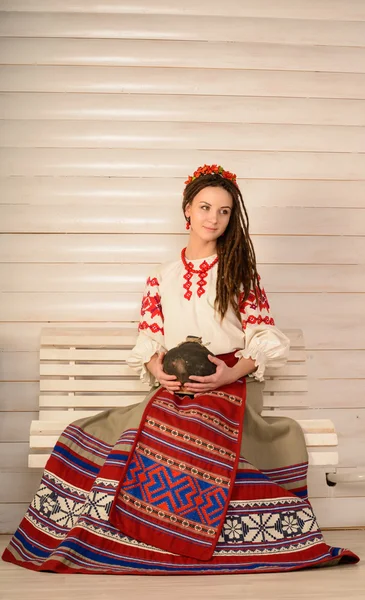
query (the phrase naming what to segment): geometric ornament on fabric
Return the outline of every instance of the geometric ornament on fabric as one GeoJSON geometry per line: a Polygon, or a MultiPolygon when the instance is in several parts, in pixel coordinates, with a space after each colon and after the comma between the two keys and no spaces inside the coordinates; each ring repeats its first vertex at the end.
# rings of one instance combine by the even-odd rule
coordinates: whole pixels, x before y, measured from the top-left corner
{"type": "Polygon", "coordinates": [[[219,522],[227,499],[227,490],[221,487],[170,468],[160,464],[140,453],[136,453],[133,461],[129,466],[123,487],[124,491],[132,497],[150,504],[161,510],[172,513],[214,528],[219,522]]]}
{"type": "Polygon", "coordinates": [[[224,542],[228,544],[241,544],[244,542],[252,544],[257,543],[267,543],[295,538],[301,535],[305,536],[310,532],[316,532],[319,530],[318,525],[312,511],[307,507],[297,511],[292,510],[287,512],[283,511],[278,514],[272,511],[249,514],[244,516],[234,515],[227,516],[218,542],[224,542]]]}
{"type": "MultiPolygon", "coordinates": [[[[146,543],[128,536],[112,525],[108,517],[136,435],[135,429],[125,432],[108,454],[99,471],[93,459],[93,451],[85,453],[85,440],[94,448],[103,448],[103,442],[72,425],[62,437],[62,444],[69,449],[67,468],[57,450],[53,451],[38,491],[3,556],[4,560],[37,571],[64,573],[110,574],[119,575],[178,575],[277,572],[344,563],[356,563],[360,559],[349,550],[326,546],[309,502],[296,493],[303,487],[301,471],[306,468],[304,464],[286,466],[275,470],[269,477],[241,458],[228,508],[212,558],[207,561],[187,557],[160,549],[158,544],[146,543]],[[79,465],[81,455],[97,474],[90,485],[89,478],[80,476],[79,465]],[[281,477],[294,474],[290,492],[270,479],[279,476],[277,470],[281,477]]],[[[141,488],[131,487],[130,491],[144,498],[141,488]]],[[[182,472],[176,469],[176,478],[180,477],[182,472]]],[[[149,479],[154,480],[152,467],[149,479]]],[[[170,398],[170,409],[175,399],[170,398]]],[[[161,532],[157,529],[157,542],[161,532]]],[[[189,523],[193,515],[190,511],[189,523]]],[[[175,469],[171,469],[175,478],[175,469]]]]}
{"type": "Polygon", "coordinates": [[[214,552],[232,493],[238,462],[246,397],[246,380],[221,387],[218,393],[206,394],[196,394],[193,400],[188,396],[174,396],[161,386],[147,404],[110,513],[110,522],[126,535],[170,552],[202,560],[210,558],[214,552]]]}

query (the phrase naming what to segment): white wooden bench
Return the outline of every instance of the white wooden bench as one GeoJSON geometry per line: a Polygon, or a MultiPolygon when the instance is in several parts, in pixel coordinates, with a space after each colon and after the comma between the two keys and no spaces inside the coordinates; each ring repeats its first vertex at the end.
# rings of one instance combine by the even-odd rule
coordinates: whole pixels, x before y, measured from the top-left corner
{"type": "MultiPolygon", "coordinates": [[[[135,373],[125,362],[137,338],[137,330],[134,326],[130,328],[45,328],[41,332],[39,419],[31,422],[29,468],[43,468],[58,437],[67,424],[81,417],[92,416],[103,410],[141,402],[149,388],[139,380],[135,373]]],[[[304,431],[311,467],[333,467],[338,464],[337,437],[333,423],[329,420],[305,418],[309,408],[306,356],[302,330],[283,330],[292,342],[288,363],[281,369],[267,370],[265,374],[265,414],[290,416],[299,422],[304,431]]],[[[323,470],[323,486],[326,484],[323,470]]]]}

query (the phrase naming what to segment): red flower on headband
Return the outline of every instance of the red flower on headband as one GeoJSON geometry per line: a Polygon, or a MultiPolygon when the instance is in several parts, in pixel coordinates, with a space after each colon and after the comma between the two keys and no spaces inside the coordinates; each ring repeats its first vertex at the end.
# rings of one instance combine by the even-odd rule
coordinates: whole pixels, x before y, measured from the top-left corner
{"type": "Polygon", "coordinates": [[[213,174],[217,174],[225,178],[231,180],[237,187],[236,179],[236,175],[230,172],[225,170],[222,166],[214,165],[205,165],[198,168],[193,174],[193,176],[189,176],[188,178],[184,183],[187,185],[193,181],[197,178],[203,175],[213,174]]]}

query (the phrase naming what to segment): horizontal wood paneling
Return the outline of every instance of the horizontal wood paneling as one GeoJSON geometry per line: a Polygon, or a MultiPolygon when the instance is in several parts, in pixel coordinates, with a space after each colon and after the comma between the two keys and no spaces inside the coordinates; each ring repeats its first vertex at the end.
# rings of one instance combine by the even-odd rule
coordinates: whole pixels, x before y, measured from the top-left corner
{"type": "MultiPolygon", "coordinates": [[[[325,408],[362,408],[364,405],[363,399],[364,395],[364,379],[344,379],[309,379],[308,383],[309,393],[302,399],[307,403],[309,402],[312,407],[325,408]]],[[[5,411],[26,412],[39,410],[39,382],[19,382],[0,382],[0,410],[5,411]]],[[[333,355],[333,368],[337,366],[337,370],[343,378],[345,375],[340,368],[343,351],[337,351],[338,353],[333,355]]],[[[356,465],[356,456],[354,456],[354,465],[356,465]]]]}
{"type": "MultiPolygon", "coordinates": [[[[23,323],[9,322],[0,322],[0,351],[35,351],[39,352],[41,332],[43,328],[49,327],[49,323],[37,323],[27,322],[26,328],[23,323]]],[[[63,323],[59,326],[55,326],[57,330],[66,328],[67,329],[82,328],[99,329],[122,327],[114,323],[100,323],[78,322],[77,325],[70,323],[63,323]]],[[[126,323],[122,325],[123,329],[128,331],[131,335],[135,335],[137,330],[137,324],[133,323],[126,323]]]]}
{"type": "Polygon", "coordinates": [[[324,294],[271,294],[271,307],[281,328],[294,328],[299,320],[302,324],[306,341],[306,346],[316,349],[338,349],[342,348],[355,349],[364,349],[364,339],[365,329],[363,330],[364,299],[364,294],[324,294]]]}
{"type": "Polygon", "coordinates": [[[114,121],[62,121],[4,120],[0,125],[0,146],[21,148],[110,148],[153,149],[185,149],[192,148],[212,150],[220,146],[221,151],[228,150],[272,151],[323,152],[330,153],[365,152],[365,127],[304,125],[261,124],[213,123],[181,123],[165,122],[162,130],[160,123],[131,121],[127,123],[114,121]]]}
{"type": "Polygon", "coordinates": [[[130,68],[126,67],[68,66],[15,66],[0,66],[0,91],[25,92],[58,92],[119,93],[200,95],[204,94],[226,96],[270,96],[283,97],[365,99],[365,75],[361,73],[326,73],[285,71],[235,70],[184,68],[183,78],[179,69],[157,67],[151,68],[146,67],[130,68]]]}
{"type": "Polygon", "coordinates": [[[2,352],[0,367],[0,381],[24,381],[31,382],[29,381],[39,382],[39,352],[31,352],[17,351],[15,352],[2,352]]]}
{"type": "MultiPolygon", "coordinates": [[[[314,498],[311,502],[318,523],[320,527],[339,528],[339,527],[348,528],[352,527],[363,528],[365,523],[364,514],[364,497],[352,497],[338,498],[314,498]]],[[[347,590],[349,589],[347,584],[347,590]]]]}
{"type": "MultiPolygon", "coordinates": [[[[143,292],[147,278],[154,268],[154,264],[73,264],[60,264],[55,268],[54,263],[45,264],[11,263],[0,265],[0,292],[88,292],[143,292]]],[[[299,292],[303,293],[312,292],[321,293],[326,292],[365,293],[365,265],[291,265],[274,265],[258,264],[258,269],[266,292],[299,292]]]]}
{"type": "MultiPolygon", "coordinates": [[[[300,319],[307,345],[312,348],[320,349],[364,349],[365,323],[363,318],[364,302],[364,294],[294,294],[272,293],[270,297],[272,311],[276,318],[277,325],[283,328],[296,328],[300,319]],[[339,326],[339,313],[342,319],[339,326]]],[[[95,321],[102,322],[113,321],[121,323],[132,320],[138,322],[140,313],[141,294],[112,292],[101,293],[91,292],[46,293],[35,292],[28,297],[21,293],[3,293],[1,308],[3,321],[39,321],[62,322],[95,321]]]]}
{"type": "MultiPolygon", "coordinates": [[[[0,425],[0,442],[9,442],[13,443],[18,442],[26,443],[29,439],[30,422],[38,418],[38,412],[5,412],[1,414],[0,425]]],[[[14,495],[13,498],[14,501],[18,496],[14,495]]],[[[1,502],[1,495],[0,500],[1,502]]]]}
{"type": "MultiPolygon", "coordinates": [[[[149,205],[141,206],[137,214],[134,206],[96,206],[88,207],[84,205],[46,206],[26,206],[22,205],[10,206],[4,205],[0,206],[0,231],[4,233],[57,233],[143,233],[182,234],[185,229],[185,220],[181,210],[172,205],[149,205]]],[[[250,210],[250,230],[251,234],[268,235],[340,235],[361,236],[365,230],[365,211],[361,209],[331,208],[333,209],[319,208],[315,209],[295,207],[261,207],[250,210]]]]}
{"type": "MultiPolygon", "coordinates": [[[[365,21],[365,8],[362,0],[351,0],[345,4],[340,0],[308,0],[304,3],[300,0],[276,0],[274,5],[271,0],[256,0],[254,4],[249,0],[227,0],[224,4],[219,0],[202,0],[198,3],[194,0],[184,0],[183,4],[178,0],[134,0],[132,6],[130,1],[116,0],[108,0],[107,12],[127,14],[131,12],[139,14],[169,14],[181,16],[188,15],[212,15],[222,17],[232,14],[236,16],[265,18],[264,17],[292,19],[316,19],[350,21],[365,21]]],[[[32,0],[31,4],[29,0],[0,0],[0,9],[6,11],[61,12],[106,13],[106,6],[99,1],[91,0],[32,0]]]]}
{"type": "MultiPolygon", "coordinates": [[[[349,409],[341,409],[327,408],[325,409],[315,408],[311,410],[304,410],[307,419],[314,418],[318,419],[325,418],[332,420],[338,433],[339,455],[339,466],[346,467],[353,467],[354,465],[365,468],[365,408],[349,409]]],[[[295,419],[303,418],[303,411],[290,411],[291,417],[295,419]]],[[[285,410],[281,413],[286,416],[285,410]]],[[[279,410],[275,413],[280,414],[279,410]]]]}
{"type": "MultiPolygon", "coordinates": [[[[27,322],[26,326],[21,322],[0,322],[0,350],[7,352],[39,352],[40,342],[40,336],[42,328],[49,328],[49,323],[41,322],[27,322]]],[[[77,324],[65,322],[58,324],[54,324],[55,329],[61,333],[66,330],[78,328],[86,328],[95,329],[99,332],[106,329],[123,329],[127,335],[131,336],[136,335],[137,328],[137,324],[132,322],[126,322],[121,325],[116,322],[99,322],[92,323],[79,321],[77,324]]],[[[310,351],[327,353],[327,350],[316,350],[312,348],[306,343],[305,345],[308,362],[310,359],[310,351]]],[[[289,337],[291,337],[291,349],[297,351],[298,344],[293,336],[289,333],[289,337]]],[[[330,349],[328,356],[336,356],[336,352],[342,352],[342,350],[334,350],[330,349]]],[[[292,360],[302,360],[300,358],[292,360]]]]}
{"type": "MultiPolygon", "coordinates": [[[[2,353],[0,369],[0,464],[3,487],[0,491],[0,531],[15,526],[39,481],[25,469],[29,423],[38,410],[39,334],[44,323],[93,326],[118,325],[138,320],[144,279],[154,264],[177,258],[187,239],[180,205],[185,178],[201,163],[220,163],[237,173],[251,222],[250,227],[261,273],[278,327],[304,328],[310,391],[301,401],[314,407],[313,418],[333,418],[339,435],[341,466],[364,465],[364,368],[365,146],[365,6],[362,0],[298,0],[216,1],[141,0],[131,3],[114,0],[104,3],[82,0],[0,0],[0,89],[0,231],[0,346],[2,353]]],[[[340,524],[359,524],[359,487],[324,487],[324,472],[310,472],[309,488],[321,494],[317,517],[335,525],[342,509],[347,511],[340,524]]]]}
{"type": "Polygon", "coordinates": [[[161,177],[165,172],[168,177],[184,176],[194,171],[195,165],[204,163],[229,164],[232,171],[236,173],[238,178],[289,179],[307,179],[316,178],[341,180],[351,178],[361,180],[365,180],[365,153],[352,154],[348,153],[280,152],[259,151],[254,152],[219,150],[170,150],[154,149],[152,162],[150,150],[134,149],[84,148],[80,149],[40,148],[6,148],[0,150],[0,176],[42,175],[47,176],[99,176],[121,177],[161,177]]]}
{"type": "MultiPolygon", "coordinates": [[[[205,43],[192,41],[178,41],[141,39],[137,40],[81,39],[47,39],[5,38],[0,40],[1,63],[11,65],[53,65],[139,67],[195,68],[200,69],[231,69],[287,71],[312,71],[330,73],[365,73],[365,48],[339,46],[319,46],[291,45],[289,53],[287,44],[245,43],[209,42],[209,53],[205,43]]],[[[39,22],[38,28],[45,32],[48,24],[39,22]]],[[[18,35],[15,27],[14,35],[22,36],[21,26],[18,35]]],[[[5,32],[7,18],[2,24],[5,32]]],[[[24,21],[28,29],[28,18],[24,21]]]]}
{"type": "MultiPolygon", "coordinates": [[[[129,234],[40,234],[24,235],[20,234],[2,234],[0,249],[0,263],[14,263],[18,262],[33,263],[66,263],[71,264],[76,262],[89,263],[142,263],[153,264],[167,260],[175,260],[179,258],[181,249],[187,244],[187,235],[129,234]]],[[[365,264],[365,237],[347,236],[276,236],[252,235],[258,262],[268,264],[289,263],[294,265],[313,264],[323,265],[338,264],[365,264]]]]}
{"type": "MultiPolygon", "coordinates": [[[[365,350],[348,350],[344,353],[340,351],[331,350],[327,351],[312,351],[306,351],[307,359],[307,372],[309,378],[330,379],[362,379],[365,387],[365,372],[364,368],[365,360],[365,350]]],[[[0,381],[39,381],[39,351],[30,351],[18,350],[16,351],[2,351],[2,359],[0,367],[0,381]]]]}
{"type": "Polygon", "coordinates": [[[1,480],[2,484],[0,488],[0,503],[9,503],[13,502],[22,503],[29,503],[31,500],[39,485],[41,474],[40,470],[34,469],[33,470],[27,469],[10,471],[0,470],[1,480]]]}
{"type": "MultiPolygon", "coordinates": [[[[0,503],[0,530],[2,534],[6,534],[13,533],[18,526],[26,511],[28,507],[29,502],[23,503],[17,502],[13,502],[7,503],[0,503]]],[[[35,489],[32,492],[33,495],[35,493],[35,489]]]]}
{"type": "MultiPolygon", "coordinates": [[[[150,177],[140,178],[116,177],[73,177],[20,176],[16,177],[0,177],[1,192],[0,204],[62,205],[66,204],[109,205],[124,205],[169,204],[180,208],[185,177],[163,178],[150,177]]],[[[251,208],[266,206],[313,207],[322,207],[363,208],[365,192],[365,181],[278,180],[274,179],[261,180],[253,179],[241,179],[240,186],[246,207],[251,213],[251,208]]],[[[170,238],[176,240],[175,235],[170,238]]]]}
{"type": "Polygon", "coordinates": [[[218,19],[210,14],[204,14],[204,18],[198,19],[192,15],[181,14],[178,19],[173,15],[163,14],[126,14],[120,15],[113,13],[99,14],[69,13],[66,5],[58,15],[48,11],[47,5],[47,12],[18,12],[4,13],[0,21],[0,36],[14,37],[57,38],[107,38],[173,40],[191,41],[195,40],[215,42],[220,41],[252,43],[256,45],[266,43],[276,44],[361,47],[365,45],[365,23],[360,21],[335,22],[327,20],[317,21],[312,19],[288,18],[239,17],[226,14],[218,19]]]}
{"type": "Polygon", "coordinates": [[[357,379],[362,380],[365,388],[365,371],[364,367],[365,361],[365,350],[359,350],[356,351],[348,350],[344,352],[333,350],[328,351],[324,350],[312,351],[306,351],[307,359],[307,367],[309,379],[320,379],[322,384],[330,378],[350,380],[357,379]]]}
{"type": "MultiPolygon", "coordinates": [[[[308,392],[310,399],[311,406],[321,408],[331,408],[364,407],[364,381],[362,372],[361,379],[310,379],[308,383],[308,392]]],[[[333,356],[333,366],[337,366],[338,375],[344,378],[344,373],[342,369],[342,359],[345,353],[339,350],[339,354],[333,356]]],[[[353,465],[357,466],[357,455],[353,455],[353,465]]],[[[320,377],[326,377],[321,372],[320,377]]],[[[338,431],[341,432],[341,425],[338,431]]]]}
{"type": "Polygon", "coordinates": [[[39,381],[35,382],[0,382],[0,411],[11,411],[15,412],[20,411],[39,411],[39,381]]]}
{"type": "MultiPolygon", "coordinates": [[[[357,100],[309,98],[297,98],[214,96],[194,96],[135,94],[120,95],[106,94],[51,93],[3,92],[0,96],[0,118],[9,120],[18,119],[53,119],[58,120],[73,119],[79,121],[87,120],[136,121],[222,123],[289,123],[304,124],[365,126],[365,100],[357,100]],[[225,110],[218,110],[224,102],[225,110]]],[[[162,179],[161,184],[169,184],[168,180],[162,179]]]]}
{"type": "Polygon", "coordinates": [[[22,442],[15,442],[0,442],[0,468],[10,470],[15,469],[27,469],[28,465],[29,445],[29,441],[22,442]]]}

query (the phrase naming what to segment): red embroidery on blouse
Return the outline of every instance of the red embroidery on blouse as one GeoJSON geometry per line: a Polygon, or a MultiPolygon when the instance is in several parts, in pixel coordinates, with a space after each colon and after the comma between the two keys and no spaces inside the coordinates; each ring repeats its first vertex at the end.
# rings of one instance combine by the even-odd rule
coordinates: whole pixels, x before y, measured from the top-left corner
{"type": "Polygon", "coordinates": [[[192,296],[192,292],[190,290],[192,284],[191,280],[194,273],[199,275],[200,279],[198,281],[198,288],[197,293],[199,298],[207,291],[203,288],[208,284],[206,280],[208,271],[213,268],[218,261],[218,256],[213,260],[211,264],[208,264],[206,260],[205,260],[200,264],[198,269],[194,269],[193,263],[187,260],[185,254],[186,248],[183,248],[181,252],[181,258],[185,268],[185,273],[183,276],[186,282],[182,287],[187,290],[184,296],[187,300],[190,300],[192,296]]]}
{"type": "Polygon", "coordinates": [[[253,315],[250,315],[247,320],[243,321],[242,320],[242,324],[243,330],[245,330],[247,326],[247,324],[252,324],[250,325],[256,324],[260,325],[261,323],[265,323],[265,324],[274,326],[275,324],[274,320],[273,318],[268,316],[264,317],[263,318],[260,314],[257,318],[253,315]]]}
{"type": "Polygon", "coordinates": [[[161,303],[161,298],[159,294],[151,295],[149,290],[142,300],[141,313],[143,317],[148,311],[153,319],[160,316],[163,321],[163,315],[161,303]]]}
{"type": "Polygon", "coordinates": [[[159,286],[159,283],[157,278],[155,277],[151,279],[149,276],[146,283],[146,285],[155,286],[159,286]]]}
{"type": "MultiPolygon", "coordinates": [[[[264,289],[256,288],[258,298],[257,300],[253,290],[251,290],[246,300],[244,302],[244,292],[241,292],[239,299],[239,310],[244,315],[251,311],[255,311],[257,313],[264,311],[270,314],[270,307],[266,293],[264,289]],[[247,312],[246,309],[250,309],[247,312]]],[[[248,324],[258,324],[264,323],[268,325],[275,326],[275,322],[273,318],[268,315],[263,316],[260,314],[248,314],[247,317],[242,319],[242,326],[245,330],[248,324]]]]}
{"type": "Polygon", "coordinates": [[[204,288],[207,284],[206,277],[207,279],[207,271],[209,267],[208,263],[205,260],[200,266],[201,270],[200,274],[199,272],[200,278],[197,283],[198,287],[197,291],[198,297],[200,297],[204,294],[206,290],[204,288]]]}
{"type": "Polygon", "coordinates": [[[152,278],[148,277],[146,285],[147,286],[147,290],[142,299],[141,310],[141,317],[144,317],[148,312],[152,321],[150,324],[145,320],[141,319],[138,327],[138,331],[149,329],[154,333],[160,332],[164,335],[164,330],[163,325],[164,319],[161,302],[161,297],[157,290],[154,295],[149,288],[154,287],[158,287],[159,283],[156,277],[152,278]],[[162,325],[157,324],[161,321],[162,325]]]}
{"type": "Polygon", "coordinates": [[[163,335],[164,333],[164,327],[160,327],[157,323],[152,323],[150,324],[145,321],[141,321],[138,328],[138,331],[143,331],[141,330],[149,329],[154,333],[161,332],[163,335]]]}
{"type": "Polygon", "coordinates": [[[268,312],[270,311],[270,307],[266,293],[264,289],[260,290],[258,288],[258,298],[259,310],[267,310],[268,312]]]}
{"type": "Polygon", "coordinates": [[[186,289],[184,296],[187,300],[190,300],[192,295],[192,293],[190,290],[190,288],[192,285],[191,281],[190,281],[193,276],[193,273],[186,271],[183,277],[186,281],[184,285],[183,283],[183,288],[186,289]]]}

